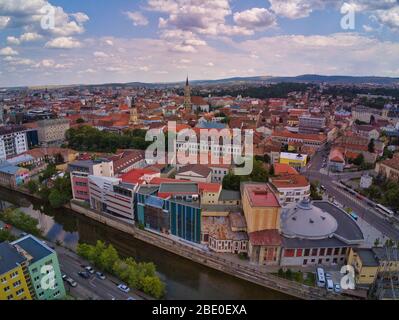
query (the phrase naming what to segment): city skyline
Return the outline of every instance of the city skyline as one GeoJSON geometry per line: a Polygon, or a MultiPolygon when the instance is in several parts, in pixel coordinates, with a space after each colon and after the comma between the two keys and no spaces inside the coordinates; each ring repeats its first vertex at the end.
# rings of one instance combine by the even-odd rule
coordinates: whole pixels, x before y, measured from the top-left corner
{"type": "Polygon", "coordinates": [[[292,76],[307,74],[399,77],[399,3],[394,0],[375,1],[365,0],[348,0],[346,6],[342,0],[321,1],[317,0],[263,0],[239,1],[220,0],[216,1],[200,0],[185,1],[181,0],[99,1],[88,1],[84,2],[59,0],[1,0],[0,8],[0,86],[93,84],[117,82],[179,82],[189,74],[191,80],[219,79],[240,76],[292,76]],[[354,9],[354,29],[344,30],[340,23],[345,14],[340,12],[349,12],[354,9]],[[43,16],[54,12],[54,27],[42,28],[43,16]]]}

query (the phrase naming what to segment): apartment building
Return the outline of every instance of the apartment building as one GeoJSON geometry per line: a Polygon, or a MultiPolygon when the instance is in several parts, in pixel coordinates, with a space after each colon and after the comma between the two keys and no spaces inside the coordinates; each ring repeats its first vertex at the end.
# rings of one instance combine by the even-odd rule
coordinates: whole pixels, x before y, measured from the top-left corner
{"type": "Polygon", "coordinates": [[[28,145],[26,133],[26,129],[21,126],[6,126],[0,128],[0,160],[4,160],[15,156],[25,152],[28,150],[28,145]]]}
{"type": "Polygon", "coordinates": [[[70,128],[69,120],[65,119],[49,119],[45,120],[37,121],[38,129],[38,135],[39,143],[43,146],[60,146],[64,142],[65,138],[66,131],[70,128]]]}

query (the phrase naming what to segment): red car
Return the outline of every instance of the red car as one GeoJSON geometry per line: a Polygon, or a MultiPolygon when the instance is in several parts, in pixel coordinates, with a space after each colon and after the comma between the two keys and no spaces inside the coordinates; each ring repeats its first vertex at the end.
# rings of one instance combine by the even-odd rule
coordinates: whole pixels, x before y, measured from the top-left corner
{"type": "Polygon", "coordinates": [[[5,224],[4,229],[7,229],[8,230],[12,229],[12,226],[8,224],[5,224]]]}

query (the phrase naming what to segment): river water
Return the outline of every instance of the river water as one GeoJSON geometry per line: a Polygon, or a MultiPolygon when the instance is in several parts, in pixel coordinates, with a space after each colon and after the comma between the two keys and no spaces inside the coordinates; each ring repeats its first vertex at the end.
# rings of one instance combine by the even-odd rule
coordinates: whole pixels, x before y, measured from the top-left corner
{"type": "Polygon", "coordinates": [[[83,216],[76,214],[72,211],[64,209],[53,209],[39,201],[2,188],[0,188],[0,210],[12,205],[18,207],[24,212],[37,219],[45,237],[51,241],[61,241],[65,247],[75,248],[77,244],[81,242],[93,244],[99,239],[113,245],[122,257],[130,256],[139,261],[154,262],[163,281],[165,281],[167,290],[166,299],[269,299],[292,299],[289,296],[251,283],[201,265],[136,239],[131,236],[113,229],[83,216]]]}

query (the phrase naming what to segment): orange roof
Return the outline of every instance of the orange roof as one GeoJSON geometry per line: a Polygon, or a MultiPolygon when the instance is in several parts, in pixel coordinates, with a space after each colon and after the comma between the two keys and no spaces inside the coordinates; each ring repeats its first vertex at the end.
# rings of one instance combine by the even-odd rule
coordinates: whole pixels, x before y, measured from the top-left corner
{"type": "Polygon", "coordinates": [[[274,173],[276,176],[288,174],[294,175],[298,175],[299,173],[292,167],[290,165],[286,164],[275,163],[273,166],[274,166],[274,173]]]}
{"type": "Polygon", "coordinates": [[[309,183],[306,177],[303,176],[298,174],[293,174],[295,175],[288,175],[272,178],[271,179],[271,183],[277,188],[298,188],[305,187],[309,186],[309,183]]]}
{"type": "Polygon", "coordinates": [[[282,130],[284,131],[273,131],[272,136],[278,137],[282,137],[296,139],[308,140],[319,141],[321,142],[326,140],[326,138],[327,138],[325,134],[306,134],[292,133],[286,130],[282,130]]]}
{"type": "Polygon", "coordinates": [[[160,174],[155,171],[147,169],[134,169],[124,174],[119,178],[121,178],[123,182],[130,183],[137,183],[142,182],[144,176],[147,175],[151,175],[160,174]]]}

